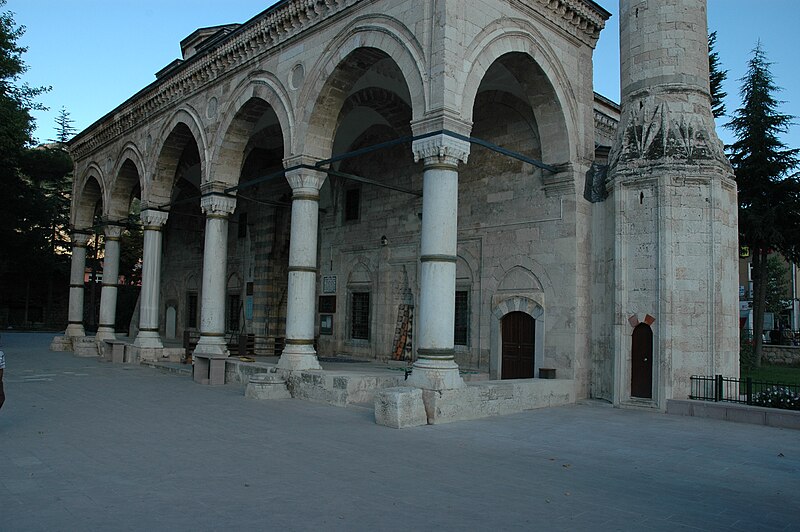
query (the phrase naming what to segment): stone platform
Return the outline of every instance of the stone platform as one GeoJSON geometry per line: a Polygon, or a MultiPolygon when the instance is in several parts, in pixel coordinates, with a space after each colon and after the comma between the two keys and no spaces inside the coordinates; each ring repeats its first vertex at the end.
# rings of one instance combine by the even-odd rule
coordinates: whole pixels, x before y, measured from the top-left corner
{"type": "Polygon", "coordinates": [[[570,404],[575,402],[575,382],[570,379],[520,379],[518,380],[496,380],[472,382],[461,388],[439,391],[421,390],[408,387],[383,390],[376,395],[375,404],[375,413],[376,423],[395,428],[403,428],[421,425],[420,413],[423,409],[427,424],[438,424],[512,414],[532,409],[570,404]]]}

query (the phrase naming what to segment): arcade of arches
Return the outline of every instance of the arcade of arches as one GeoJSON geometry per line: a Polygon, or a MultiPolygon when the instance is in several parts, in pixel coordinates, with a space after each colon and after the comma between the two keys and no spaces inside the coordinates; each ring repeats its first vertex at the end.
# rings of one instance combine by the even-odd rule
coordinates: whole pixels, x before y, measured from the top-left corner
{"type": "MultiPolygon", "coordinates": [[[[141,359],[162,358],[181,337],[196,337],[195,360],[210,364],[229,355],[231,342],[248,335],[255,355],[281,354],[277,368],[288,371],[319,370],[319,355],[414,361],[409,385],[436,390],[461,388],[463,369],[496,379],[537,377],[538,368],[552,368],[573,387],[574,397],[601,397],[617,403],[632,398],[625,372],[614,368],[630,359],[630,341],[619,341],[627,310],[614,308],[613,271],[616,201],[591,199],[592,175],[607,162],[621,108],[592,91],[592,52],[609,13],[590,0],[466,2],[438,1],[286,0],[242,24],[200,29],[182,41],[183,57],[159,72],[155,81],[69,143],[76,165],[73,210],[73,262],[69,324],[63,341],[74,348],[85,336],[82,298],[85,242],[91,230],[105,233],[105,280],[116,278],[120,224],[127,219],[133,201],[140,202],[143,236],[142,285],[129,350],[141,359]]],[[[125,339],[129,323],[114,323],[115,283],[103,284],[96,341],[125,339]]],[[[655,389],[652,405],[663,408],[665,394],[655,389]]],[[[661,386],[669,370],[661,369],[653,386],[661,386]]]]}

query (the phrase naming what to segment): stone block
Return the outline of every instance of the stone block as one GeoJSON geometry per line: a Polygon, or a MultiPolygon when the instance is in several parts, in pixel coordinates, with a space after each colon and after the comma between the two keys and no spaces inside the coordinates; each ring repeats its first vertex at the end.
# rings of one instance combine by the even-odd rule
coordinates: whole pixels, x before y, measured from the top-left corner
{"type": "Polygon", "coordinates": [[[727,420],[737,422],[762,425],[766,423],[766,412],[764,409],[735,405],[731,405],[726,408],[727,420]]]}
{"type": "Polygon", "coordinates": [[[672,415],[691,416],[693,415],[692,404],[691,402],[685,400],[681,400],[669,399],[667,402],[666,413],[672,415]]]}
{"type": "Polygon", "coordinates": [[[193,375],[193,380],[198,383],[212,385],[221,385],[225,384],[225,358],[214,358],[196,354],[193,357],[194,362],[193,375]]]}
{"type": "Polygon", "coordinates": [[[249,377],[245,390],[245,397],[253,399],[265,400],[278,399],[288,399],[292,397],[287,388],[285,379],[281,376],[275,373],[257,373],[249,377]]]}
{"type": "Polygon", "coordinates": [[[575,402],[575,381],[571,379],[521,379],[512,381],[487,381],[472,383],[460,388],[439,391],[423,390],[423,400],[429,424],[435,424],[476,419],[500,415],[507,415],[537,408],[567,405],[575,402]]]}
{"type": "Polygon", "coordinates": [[[769,426],[790,429],[800,430],[800,411],[770,409],[766,414],[765,424],[769,426]]]}
{"type": "Polygon", "coordinates": [[[58,352],[72,352],[72,341],[71,337],[67,336],[55,336],[52,341],[49,348],[51,351],[58,352]]]}
{"type": "Polygon", "coordinates": [[[423,393],[421,389],[409,387],[398,387],[381,390],[375,394],[375,420],[377,424],[394,428],[402,428],[426,425],[428,421],[423,400],[423,393]]]}
{"type": "Polygon", "coordinates": [[[83,357],[97,357],[99,354],[97,344],[94,337],[76,337],[72,339],[73,347],[73,351],[76,356],[83,357]]]}

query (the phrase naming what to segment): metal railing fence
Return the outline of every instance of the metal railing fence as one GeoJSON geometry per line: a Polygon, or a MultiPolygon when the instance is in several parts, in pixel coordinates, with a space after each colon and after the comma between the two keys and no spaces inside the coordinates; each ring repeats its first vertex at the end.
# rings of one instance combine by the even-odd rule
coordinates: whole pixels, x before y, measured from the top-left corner
{"type": "Polygon", "coordinates": [[[756,380],[749,377],[743,379],[739,378],[725,377],[721,375],[711,376],[704,376],[692,375],[691,380],[691,388],[690,399],[718,402],[722,401],[749,405],[796,410],[800,410],[800,385],[756,380]]]}

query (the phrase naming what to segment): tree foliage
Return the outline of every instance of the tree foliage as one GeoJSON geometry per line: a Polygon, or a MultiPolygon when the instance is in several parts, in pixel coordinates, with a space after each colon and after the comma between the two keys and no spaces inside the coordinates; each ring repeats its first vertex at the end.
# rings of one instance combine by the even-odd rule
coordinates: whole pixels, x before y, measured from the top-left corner
{"type": "MultiPolygon", "coordinates": [[[[24,26],[17,26],[10,11],[0,15],[0,185],[3,191],[4,208],[0,210],[0,273],[2,304],[9,307],[20,304],[15,298],[25,297],[24,305],[27,314],[31,293],[48,284],[57,273],[68,271],[67,256],[57,253],[61,244],[63,230],[69,223],[70,173],[73,165],[68,153],[60,146],[33,146],[32,133],[35,124],[30,111],[43,108],[34,99],[48,89],[44,87],[33,88],[22,82],[21,77],[27,69],[22,57],[27,49],[18,45],[18,39],[24,34],[24,26]]],[[[46,295],[49,307],[52,289],[46,295]]],[[[0,0],[0,7],[5,6],[5,0],[0,0]]]]}
{"type": "Polygon", "coordinates": [[[777,111],[780,103],[773,95],[781,89],[775,84],[765,52],[758,43],[748,64],[748,71],[742,79],[741,97],[742,103],[726,126],[733,131],[736,140],[730,147],[729,156],[734,169],[738,190],[740,244],[750,248],[752,259],[754,291],[753,299],[755,363],[760,364],[764,312],[766,304],[768,277],[768,255],[775,250],[791,261],[800,261],[800,179],[790,173],[797,167],[800,150],[789,148],[780,140],[780,134],[787,132],[793,117],[777,111]]]}
{"type": "Polygon", "coordinates": [[[722,70],[720,66],[719,53],[715,50],[716,38],[717,32],[710,32],[708,37],[709,59],[709,74],[711,101],[712,112],[714,117],[717,118],[725,115],[726,107],[725,109],[724,98],[728,95],[723,90],[723,83],[727,77],[727,70],[722,70]]]}

